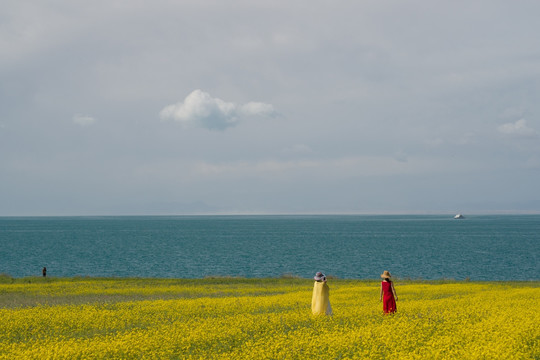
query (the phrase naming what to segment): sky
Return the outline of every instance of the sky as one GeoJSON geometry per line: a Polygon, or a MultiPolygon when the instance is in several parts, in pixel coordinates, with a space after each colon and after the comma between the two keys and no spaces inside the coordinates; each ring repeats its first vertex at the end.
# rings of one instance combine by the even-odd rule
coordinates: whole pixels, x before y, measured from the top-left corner
{"type": "Polygon", "coordinates": [[[114,0],[79,1],[65,0],[5,0],[0,3],[0,216],[241,214],[329,214],[540,213],[540,29],[538,1],[434,1],[422,0],[310,1],[114,0]]]}

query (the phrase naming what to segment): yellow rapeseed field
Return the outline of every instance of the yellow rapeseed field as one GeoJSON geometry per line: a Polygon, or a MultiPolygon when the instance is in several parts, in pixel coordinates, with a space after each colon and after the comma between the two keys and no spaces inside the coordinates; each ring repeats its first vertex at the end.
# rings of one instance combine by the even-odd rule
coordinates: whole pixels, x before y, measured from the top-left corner
{"type": "Polygon", "coordinates": [[[187,280],[147,279],[28,279],[0,284],[0,359],[326,359],[540,359],[540,287],[538,282],[522,282],[504,283],[395,281],[395,287],[399,297],[397,314],[384,316],[379,298],[379,283],[375,281],[329,280],[331,302],[334,313],[332,317],[312,317],[310,309],[312,281],[300,279],[209,279],[187,280]]]}

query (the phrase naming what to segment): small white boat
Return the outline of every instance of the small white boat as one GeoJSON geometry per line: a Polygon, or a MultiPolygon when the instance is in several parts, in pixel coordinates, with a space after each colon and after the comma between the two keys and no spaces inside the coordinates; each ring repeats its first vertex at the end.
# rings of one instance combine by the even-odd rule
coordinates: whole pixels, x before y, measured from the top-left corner
{"type": "Polygon", "coordinates": [[[454,219],[463,219],[465,218],[462,214],[458,214],[454,216],[454,219]]]}

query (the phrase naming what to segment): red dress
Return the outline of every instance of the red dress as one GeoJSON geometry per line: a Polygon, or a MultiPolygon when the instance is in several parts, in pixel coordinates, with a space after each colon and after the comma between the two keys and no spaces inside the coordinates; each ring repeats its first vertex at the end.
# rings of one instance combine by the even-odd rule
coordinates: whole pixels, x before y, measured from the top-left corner
{"type": "Polygon", "coordinates": [[[391,286],[391,282],[382,281],[381,286],[382,286],[383,294],[383,309],[384,313],[394,313],[396,310],[396,303],[392,290],[391,286]]]}

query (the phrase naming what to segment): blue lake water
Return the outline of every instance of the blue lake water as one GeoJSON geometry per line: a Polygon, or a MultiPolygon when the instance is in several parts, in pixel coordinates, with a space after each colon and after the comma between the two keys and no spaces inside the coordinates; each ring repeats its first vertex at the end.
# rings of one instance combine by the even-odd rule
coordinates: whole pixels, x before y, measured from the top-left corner
{"type": "Polygon", "coordinates": [[[197,278],[208,276],[276,277],[287,274],[310,278],[317,270],[342,278],[375,279],[386,269],[399,278],[432,279],[446,278],[480,280],[540,280],[539,256],[540,252],[540,215],[470,216],[463,220],[455,220],[449,215],[415,216],[397,216],[203,216],[151,217],[70,217],[0,218],[0,272],[17,277],[40,275],[42,266],[47,266],[49,276],[59,277],[74,276],[152,277],[197,278]]]}

